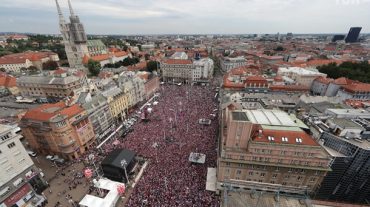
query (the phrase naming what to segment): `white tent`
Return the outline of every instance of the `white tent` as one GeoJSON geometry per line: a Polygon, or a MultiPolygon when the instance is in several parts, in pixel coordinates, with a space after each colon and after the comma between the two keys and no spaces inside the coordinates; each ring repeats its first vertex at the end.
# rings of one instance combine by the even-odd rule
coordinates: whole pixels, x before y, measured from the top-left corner
{"type": "Polygon", "coordinates": [[[122,183],[116,182],[105,178],[101,178],[97,183],[96,188],[104,189],[109,191],[107,195],[103,198],[102,198],[87,194],[79,203],[80,206],[89,207],[115,207],[117,202],[119,198],[119,194],[116,188],[120,185],[125,185],[122,183]]]}

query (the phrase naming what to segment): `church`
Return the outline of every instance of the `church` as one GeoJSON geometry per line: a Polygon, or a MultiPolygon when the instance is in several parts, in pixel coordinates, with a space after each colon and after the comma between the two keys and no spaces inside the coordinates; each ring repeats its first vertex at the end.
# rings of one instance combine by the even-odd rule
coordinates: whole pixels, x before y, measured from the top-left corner
{"type": "Polygon", "coordinates": [[[79,18],[74,12],[70,0],[68,0],[69,11],[70,13],[69,22],[66,21],[64,17],[60,6],[58,0],[55,0],[59,17],[59,25],[65,47],[65,52],[66,52],[69,65],[72,68],[82,69],[87,63],[91,59],[97,61],[103,66],[109,63],[113,64],[126,58],[130,56],[130,54],[124,51],[114,48],[108,50],[101,40],[88,40],[85,32],[84,27],[79,18]]]}

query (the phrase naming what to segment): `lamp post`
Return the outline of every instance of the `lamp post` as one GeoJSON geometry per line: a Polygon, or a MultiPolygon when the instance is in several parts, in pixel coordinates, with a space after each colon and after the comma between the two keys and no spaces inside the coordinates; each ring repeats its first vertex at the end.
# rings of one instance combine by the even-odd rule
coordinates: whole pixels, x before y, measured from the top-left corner
{"type": "Polygon", "coordinates": [[[130,184],[129,179],[127,173],[127,168],[126,170],[127,165],[127,161],[124,159],[122,160],[121,161],[121,165],[124,169],[125,175],[127,182],[127,184],[130,184]]]}
{"type": "Polygon", "coordinates": [[[95,164],[94,159],[95,158],[94,154],[90,154],[88,158],[89,158],[89,161],[93,163],[95,171],[98,177],[100,177],[99,173],[95,164]]]}

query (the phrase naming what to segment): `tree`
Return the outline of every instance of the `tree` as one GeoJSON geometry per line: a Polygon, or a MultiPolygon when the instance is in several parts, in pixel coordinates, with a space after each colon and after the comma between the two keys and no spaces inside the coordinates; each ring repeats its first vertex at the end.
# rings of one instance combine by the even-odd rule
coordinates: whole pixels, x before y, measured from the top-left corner
{"type": "Polygon", "coordinates": [[[6,72],[5,68],[0,68],[0,72],[6,72]]]}
{"type": "Polygon", "coordinates": [[[126,45],[123,46],[123,51],[127,52],[128,50],[128,46],[126,45]]]}
{"type": "Polygon", "coordinates": [[[278,51],[284,51],[285,50],[282,46],[278,46],[273,50],[278,51]]]}
{"type": "Polygon", "coordinates": [[[44,63],[43,64],[42,66],[43,70],[56,70],[58,67],[58,63],[54,61],[50,60],[44,63]]]}
{"type": "Polygon", "coordinates": [[[327,65],[317,67],[319,71],[328,75],[328,77],[333,78],[346,77],[353,80],[356,80],[367,83],[370,83],[370,64],[366,61],[358,63],[352,62],[343,62],[342,64],[338,65],[335,63],[331,63],[327,65]]]}
{"type": "Polygon", "coordinates": [[[101,67],[100,62],[90,59],[89,60],[87,66],[87,67],[89,71],[92,76],[97,76],[100,72],[101,67]]]}
{"type": "Polygon", "coordinates": [[[147,71],[151,72],[158,69],[158,62],[156,61],[150,61],[148,62],[147,63],[147,71]]]}

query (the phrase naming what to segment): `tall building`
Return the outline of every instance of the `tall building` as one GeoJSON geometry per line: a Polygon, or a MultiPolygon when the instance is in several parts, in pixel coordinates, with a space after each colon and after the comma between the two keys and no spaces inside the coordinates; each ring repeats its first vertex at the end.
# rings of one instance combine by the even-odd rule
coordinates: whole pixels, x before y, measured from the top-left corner
{"type": "Polygon", "coordinates": [[[83,67],[83,57],[89,54],[87,43],[87,39],[83,25],[80,21],[79,17],[74,13],[70,0],[68,0],[69,9],[70,13],[70,21],[68,24],[65,20],[63,14],[59,5],[58,0],[55,0],[58,12],[59,18],[59,25],[63,40],[65,47],[65,49],[70,67],[74,67],[81,68],[83,67]]]}
{"type": "Polygon", "coordinates": [[[219,153],[217,168],[217,189],[222,190],[226,187],[246,188],[250,189],[275,191],[302,194],[314,192],[319,186],[324,177],[329,170],[330,158],[328,153],[308,134],[303,130],[306,126],[282,111],[276,110],[236,110],[233,104],[229,104],[222,111],[219,153]]]}
{"type": "Polygon", "coordinates": [[[57,155],[60,157],[67,159],[73,159],[77,158],[93,145],[92,144],[95,140],[95,136],[91,122],[89,121],[88,114],[83,108],[76,104],[72,105],[63,102],[59,102],[54,104],[45,104],[27,111],[25,115],[22,117],[20,126],[25,137],[32,149],[38,152],[45,154],[57,155]]]}
{"type": "Polygon", "coordinates": [[[45,189],[45,183],[40,176],[40,170],[34,164],[20,141],[21,135],[17,131],[16,127],[7,125],[0,125],[0,160],[1,164],[0,173],[0,206],[35,206],[40,205],[45,199],[41,196],[35,194],[40,193],[45,189]],[[32,202],[37,203],[36,205],[32,205],[32,202]]]}
{"type": "Polygon", "coordinates": [[[362,27],[351,27],[346,37],[345,38],[345,42],[348,43],[353,43],[358,42],[358,40],[362,27]]]}

